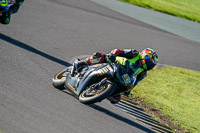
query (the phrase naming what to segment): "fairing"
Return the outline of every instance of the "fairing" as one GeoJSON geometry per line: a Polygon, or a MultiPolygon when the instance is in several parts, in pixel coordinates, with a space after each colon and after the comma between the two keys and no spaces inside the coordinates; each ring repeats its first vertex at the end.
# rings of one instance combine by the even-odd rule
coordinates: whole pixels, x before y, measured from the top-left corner
{"type": "Polygon", "coordinates": [[[90,67],[88,71],[84,76],[80,82],[77,89],[77,94],[80,95],[86,87],[95,83],[96,83],[100,82],[103,78],[108,77],[112,77],[114,76],[114,72],[115,70],[111,64],[107,63],[102,63],[104,64],[98,64],[99,67],[95,66],[96,65],[90,66],[90,67]]]}

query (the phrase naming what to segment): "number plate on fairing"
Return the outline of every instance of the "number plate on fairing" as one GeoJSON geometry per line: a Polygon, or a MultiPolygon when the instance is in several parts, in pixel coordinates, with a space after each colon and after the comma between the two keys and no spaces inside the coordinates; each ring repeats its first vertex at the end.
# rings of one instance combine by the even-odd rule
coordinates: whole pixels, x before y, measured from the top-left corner
{"type": "Polygon", "coordinates": [[[131,80],[128,74],[124,74],[122,77],[124,81],[126,84],[130,84],[131,82],[131,80]]]}

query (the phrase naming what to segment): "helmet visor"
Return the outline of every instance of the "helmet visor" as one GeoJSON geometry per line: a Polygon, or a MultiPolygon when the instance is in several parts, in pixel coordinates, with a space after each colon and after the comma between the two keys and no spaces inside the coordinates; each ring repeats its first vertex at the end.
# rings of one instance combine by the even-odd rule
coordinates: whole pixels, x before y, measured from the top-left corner
{"type": "Polygon", "coordinates": [[[155,64],[153,58],[150,58],[149,55],[145,55],[144,60],[145,58],[145,63],[147,67],[147,70],[151,70],[156,64],[156,62],[155,64]]]}

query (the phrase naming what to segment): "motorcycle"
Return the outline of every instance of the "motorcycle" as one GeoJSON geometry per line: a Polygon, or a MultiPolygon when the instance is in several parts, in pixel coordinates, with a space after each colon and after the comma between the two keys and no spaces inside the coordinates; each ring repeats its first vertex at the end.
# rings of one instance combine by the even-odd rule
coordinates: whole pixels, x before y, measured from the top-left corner
{"type": "MultiPolygon", "coordinates": [[[[54,87],[64,91],[68,91],[74,95],[81,103],[88,104],[92,104],[97,102],[101,102],[103,100],[107,98],[118,94],[126,91],[133,88],[134,84],[136,81],[135,74],[130,68],[130,66],[128,62],[124,65],[123,65],[116,63],[101,63],[93,65],[85,65],[74,71],[73,70],[73,66],[68,67],[56,74],[52,79],[52,83],[54,87]]],[[[117,57],[120,58],[124,58],[122,57],[117,57]]]]}
{"type": "Polygon", "coordinates": [[[6,18],[10,18],[12,13],[13,12],[8,12],[8,11],[12,5],[14,5],[16,2],[16,0],[8,0],[8,4],[6,1],[7,0],[3,1],[6,3],[0,3],[6,5],[4,6],[0,6],[0,20],[3,24],[4,22],[5,24],[6,18]]]}

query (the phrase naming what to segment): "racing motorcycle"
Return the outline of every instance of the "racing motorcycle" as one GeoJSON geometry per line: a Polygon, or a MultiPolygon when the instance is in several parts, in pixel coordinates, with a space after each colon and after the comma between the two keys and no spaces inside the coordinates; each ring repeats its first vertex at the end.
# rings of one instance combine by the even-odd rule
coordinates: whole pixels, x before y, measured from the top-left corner
{"type": "MultiPolygon", "coordinates": [[[[113,96],[126,91],[133,88],[135,81],[136,81],[135,74],[130,68],[130,63],[129,65],[128,61],[123,65],[116,63],[101,63],[93,65],[85,65],[74,71],[73,70],[73,66],[68,67],[61,71],[52,78],[52,83],[54,87],[64,91],[68,91],[74,95],[81,102],[85,104],[90,104],[98,102],[100,102],[105,99],[111,96],[113,96]]],[[[124,58],[122,57],[116,57],[119,58],[124,58]]]]}
{"type": "Polygon", "coordinates": [[[2,3],[0,3],[1,4],[6,6],[0,6],[0,21],[3,23],[5,23],[6,18],[10,18],[12,13],[13,12],[8,12],[8,11],[12,5],[14,5],[16,2],[16,0],[6,0],[2,1],[2,3]]]}

